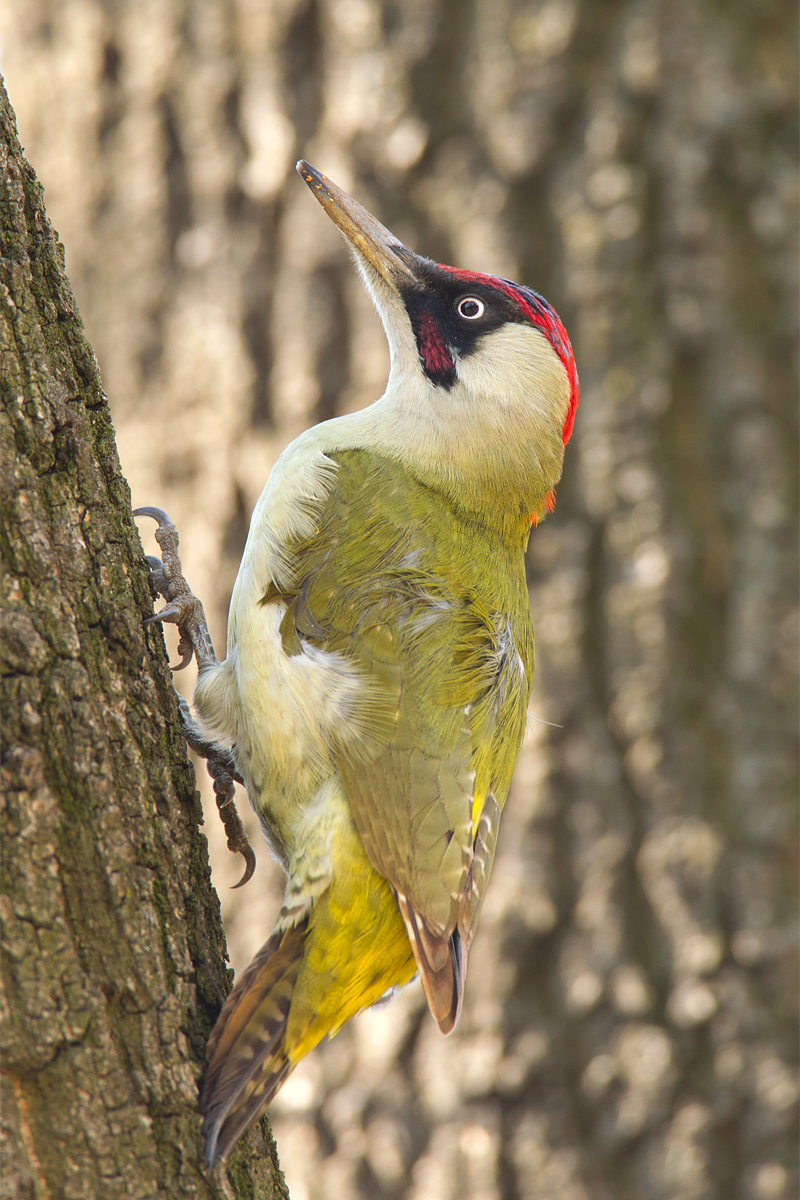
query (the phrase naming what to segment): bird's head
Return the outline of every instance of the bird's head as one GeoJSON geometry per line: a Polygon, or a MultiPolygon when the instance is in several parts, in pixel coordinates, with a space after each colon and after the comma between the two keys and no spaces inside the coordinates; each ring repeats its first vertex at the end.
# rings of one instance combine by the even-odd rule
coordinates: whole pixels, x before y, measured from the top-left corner
{"type": "Polygon", "coordinates": [[[556,312],[538,293],[508,280],[438,264],[409,250],[358,203],[302,159],[296,168],[333,221],[345,235],[382,320],[390,347],[391,369],[386,394],[376,406],[381,444],[404,459],[416,476],[447,494],[454,503],[489,517],[530,525],[553,506],[553,489],[560,478],[565,444],[570,437],[578,401],[578,379],[569,338],[556,312]]]}

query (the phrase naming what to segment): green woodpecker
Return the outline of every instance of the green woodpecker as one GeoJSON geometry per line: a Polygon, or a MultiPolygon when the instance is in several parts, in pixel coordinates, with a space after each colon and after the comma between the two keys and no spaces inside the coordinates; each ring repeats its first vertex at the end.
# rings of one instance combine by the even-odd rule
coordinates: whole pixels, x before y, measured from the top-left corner
{"type": "Polygon", "coordinates": [[[226,659],[201,663],[194,703],[209,735],[229,748],[268,841],[288,873],[285,897],[273,934],[229,994],[209,1042],[209,1066],[202,1098],[209,1163],[219,1159],[270,1101],[297,1062],[324,1037],[419,973],[432,1014],[444,1033],[452,1031],[461,1009],[468,955],[489,878],[502,811],[525,729],[534,655],[524,559],[530,528],[551,506],[578,400],[578,382],[570,342],[557,314],[540,295],[511,282],[434,263],[408,250],[354,200],[304,161],[297,170],[348,241],[389,340],[391,363],[386,393],[366,410],[324,422],[300,436],[282,454],[255,509],[231,602],[226,659]]]}

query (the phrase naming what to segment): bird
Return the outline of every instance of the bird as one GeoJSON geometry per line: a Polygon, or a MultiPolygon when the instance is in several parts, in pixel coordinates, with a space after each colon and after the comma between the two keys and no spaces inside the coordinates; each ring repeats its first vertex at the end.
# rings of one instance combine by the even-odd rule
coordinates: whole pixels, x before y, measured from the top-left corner
{"type": "Polygon", "coordinates": [[[345,239],[383,324],[391,353],[384,395],[361,411],[327,420],[302,433],[278,458],[254,511],[230,605],[226,657],[201,656],[193,704],[207,736],[229,751],[270,847],[287,872],[285,894],[274,931],[227,996],[208,1043],[208,1066],[201,1097],[208,1164],[215,1165],[268,1105],[300,1058],[356,1015],[420,977],[432,1017],[448,1035],[461,1011],[470,950],[492,867],[500,819],[525,730],[535,654],[524,559],[531,530],[551,509],[578,403],[579,386],[572,346],[558,314],[540,294],[509,280],[441,264],[412,252],[341,188],[302,159],[296,169],[345,239]]]}

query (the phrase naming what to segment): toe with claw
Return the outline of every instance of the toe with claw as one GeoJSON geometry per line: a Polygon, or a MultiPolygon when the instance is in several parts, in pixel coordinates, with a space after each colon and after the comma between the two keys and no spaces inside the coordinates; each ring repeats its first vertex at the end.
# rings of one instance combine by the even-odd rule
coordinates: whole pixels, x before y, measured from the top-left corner
{"type": "Polygon", "coordinates": [[[256,866],[256,858],[235,805],[235,781],[243,785],[243,779],[237,770],[231,754],[223,747],[206,739],[194,719],[186,699],[179,696],[179,706],[183,736],[190,748],[206,760],[206,767],[212,779],[217,807],[226,834],[228,849],[234,853],[240,853],[245,861],[245,871],[239,882],[233,886],[233,890],[244,886],[253,876],[256,866]]]}
{"type": "Polygon", "coordinates": [[[155,537],[162,551],[162,560],[150,555],[146,558],[151,569],[153,585],[166,602],[164,607],[147,619],[147,623],[167,622],[177,625],[180,634],[179,649],[182,661],[173,669],[180,670],[187,666],[195,655],[199,671],[217,662],[201,602],[192,592],[184,578],[178,553],[179,539],[177,528],[164,511],[154,507],[144,507],[134,510],[134,517],[152,517],[157,523],[155,537]]]}

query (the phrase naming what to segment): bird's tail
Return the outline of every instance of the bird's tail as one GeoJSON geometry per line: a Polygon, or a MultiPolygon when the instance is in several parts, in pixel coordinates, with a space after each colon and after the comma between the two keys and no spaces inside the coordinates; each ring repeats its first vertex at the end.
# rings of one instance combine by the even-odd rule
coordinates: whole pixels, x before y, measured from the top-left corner
{"type": "Polygon", "coordinates": [[[206,1161],[212,1166],[218,1158],[225,1158],[233,1144],[277,1092],[294,1065],[286,1054],[285,1035],[292,995],[303,958],[309,922],[307,913],[305,919],[292,928],[274,933],[255,957],[226,999],[208,1043],[208,1068],[201,1098],[206,1142],[206,1161]]]}
{"type": "Polygon", "coordinates": [[[409,983],[417,968],[391,888],[370,865],[354,831],[344,863],[335,873],[331,883],[293,926],[286,928],[287,910],[282,910],[279,926],[238,981],[225,1002],[208,1044],[209,1066],[201,1097],[208,1164],[224,1157],[246,1128],[271,1101],[297,1062],[326,1036],[335,1034],[352,1016],[378,1001],[389,989],[409,983]]]}

